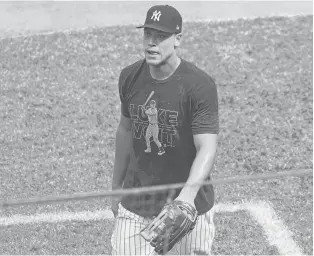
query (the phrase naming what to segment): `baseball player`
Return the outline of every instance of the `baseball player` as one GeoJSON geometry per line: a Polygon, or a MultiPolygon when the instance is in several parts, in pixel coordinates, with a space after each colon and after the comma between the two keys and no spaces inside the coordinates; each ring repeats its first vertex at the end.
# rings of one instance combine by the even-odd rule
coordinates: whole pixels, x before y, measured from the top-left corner
{"type": "Polygon", "coordinates": [[[145,149],[146,154],[151,152],[150,138],[153,137],[153,139],[157,146],[159,151],[158,150],[158,155],[163,155],[165,152],[158,138],[159,129],[158,124],[158,112],[156,106],[156,101],[151,99],[149,107],[144,112],[148,117],[149,124],[146,131],[146,139],[147,149],[145,149]]]}
{"type": "Polygon", "coordinates": [[[157,5],[150,8],[147,13],[144,25],[137,27],[143,29],[143,45],[145,57],[122,69],[119,79],[119,94],[121,102],[121,113],[116,135],[116,143],[115,158],[112,182],[112,190],[181,183],[187,184],[180,189],[154,192],[143,194],[125,196],[120,199],[112,200],[112,208],[115,218],[115,225],[111,239],[112,255],[154,255],[158,254],[195,255],[210,255],[215,229],[213,220],[214,190],[212,185],[201,185],[202,182],[210,180],[210,172],[214,164],[219,130],[218,99],[216,86],[212,78],[205,72],[177,55],[177,50],[180,45],[183,36],[182,29],[182,18],[180,14],[174,7],[167,5],[157,5]],[[150,115],[156,112],[154,103],[146,113],[152,118],[149,120],[159,124],[159,144],[157,140],[157,129],[150,127],[145,137],[145,123],[134,109],[140,108],[141,104],[153,90],[152,100],[158,103],[158,115],[150,115]],[[148,146],[147,139],[153,134],[155,142],[148,146]],[[158,155],[160,145],[170,145],[163,149],[165,153],[158,155]],[[150,153],[146,153],[144,149],[149,149],[150,153]],[[171,224],[171,229],[165,229],[171,224]]]}

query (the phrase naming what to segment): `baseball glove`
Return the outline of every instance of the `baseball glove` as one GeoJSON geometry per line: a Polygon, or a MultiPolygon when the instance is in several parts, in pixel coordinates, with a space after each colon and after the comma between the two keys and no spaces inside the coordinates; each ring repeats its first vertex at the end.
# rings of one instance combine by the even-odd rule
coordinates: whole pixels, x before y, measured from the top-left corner
{"type": "Polygon", "coordinates": [[[166,254],[169,251],[185,236],[194,229],[198,215],[196,210],[193,206],[188,203],[181,201],[176,200],[169,203],[166,203],[158,216],[152,220],[153,221],[144,228],[141,231],[140,235],[154,247],[156,252],[160,255],[166,254]]]}

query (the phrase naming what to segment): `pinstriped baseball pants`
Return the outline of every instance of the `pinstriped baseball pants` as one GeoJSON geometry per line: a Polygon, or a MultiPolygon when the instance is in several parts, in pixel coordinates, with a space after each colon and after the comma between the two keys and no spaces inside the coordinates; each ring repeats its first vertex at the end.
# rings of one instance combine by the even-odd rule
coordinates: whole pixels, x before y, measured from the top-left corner
{"type": "MultiPolygon", "coordinates": [[[[140,230],[146,226],[152,219],[150,218],[144,218],[129,211],[120,204],[117,217],[116,217],[114,230],[111,239],[112,251],[112,255],[158,255],[154,252],[154,248],[139,235],[140,230]]],[[[180,241],[167,255],[211,255],[211,248],[215,232],[215,228],[213,220],[213,212],[211,209],[209,212],[199,217],[194,230],[180,241]]]]}

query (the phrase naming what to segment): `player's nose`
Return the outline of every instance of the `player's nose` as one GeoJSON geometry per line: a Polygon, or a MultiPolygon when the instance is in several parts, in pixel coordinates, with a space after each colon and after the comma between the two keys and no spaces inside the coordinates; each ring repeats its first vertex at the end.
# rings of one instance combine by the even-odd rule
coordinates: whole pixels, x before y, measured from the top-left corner
{"type": "Polygon", "coordinates": [[[156,46],[156,42],[152,39],[151,38],[148,42],[148,46],[151,47],[152,47],[156,46]]]}
{"type": "Polygon", "coordinates": [[[157,40],[156,36],[152,36],[154,35],[150,36],[147,38],[147,42],[148,46],[152,47],[157,45],[157,40]]]}

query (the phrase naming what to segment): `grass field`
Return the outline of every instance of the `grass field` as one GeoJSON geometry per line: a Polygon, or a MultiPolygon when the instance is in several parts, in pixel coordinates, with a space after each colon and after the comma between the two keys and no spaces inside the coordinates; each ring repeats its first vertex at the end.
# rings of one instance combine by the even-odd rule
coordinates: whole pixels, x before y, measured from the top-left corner
{"type": "MultiPolygon", "coordinates": [[[[76,32],[31,36],[0,40],[0,165],[1,199],[28,198],[33,196],[104,190],[109,189],[114,156],[114,142],[120,106],[117,90],[117,78],[122,68],[142,57],[141,46],[141,33],[130,26],[116,26],[76,32]]],[[[300,16],[288,18],[280,17],[210,23],[190,23],[186,25],[180,55],[206,71],[216,80],[219,94],[221,129],[216,167],[212,174],[214,178],[309,168],[313,167],[312,155],[313,85],[312,77],[313,57],[313,16],[300,16]]],[[[224,202],[255,199],[269,201],[293,233],[294,238],[306,254],[313,254],[312,216],[313,210],[313,177],[291,178],[216,186],[217,202],[224,202]]],[[[0,254],[93,254],[110,253],[109,236],[112,224],[101,223],[70,223],[50,225],[51,231],[45,226],[33,226],[29,228],[21,226],[7,227],[0,235],[0,254]]],[[[259,230],[253,229],[249,221],[242,224],[243,218],[240,213],[231,217],[227,215],[218,215],[217,223],[221,224],[213,248],[214,254],[276,254],[273,248],[266,245],[259,230]]],[[[30,206],[0,209],[0,214],[4,216],[61,210],[96,209],[108,207],[110,198],[45,206],[30,206]]]]}

